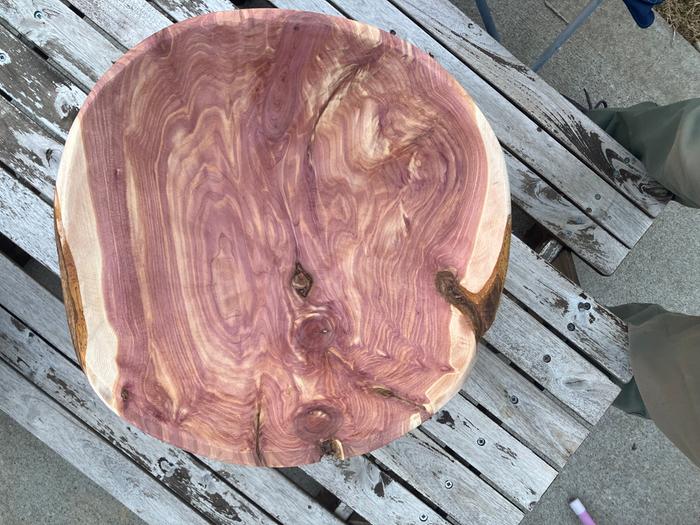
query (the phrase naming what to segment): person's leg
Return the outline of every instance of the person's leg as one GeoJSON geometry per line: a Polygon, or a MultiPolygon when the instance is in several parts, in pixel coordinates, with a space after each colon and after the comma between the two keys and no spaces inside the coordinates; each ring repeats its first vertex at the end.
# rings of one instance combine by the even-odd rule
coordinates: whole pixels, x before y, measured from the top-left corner
{"type": "Polygon", "coordinates": [[[609,108],[589,111],[588,116],[644,163],[650,176],[676,195],[677,200],[687,206],[700,208],[700,99],[692,99],[665,106],[658,106],[648,101],[628,108],[609,108]]]}

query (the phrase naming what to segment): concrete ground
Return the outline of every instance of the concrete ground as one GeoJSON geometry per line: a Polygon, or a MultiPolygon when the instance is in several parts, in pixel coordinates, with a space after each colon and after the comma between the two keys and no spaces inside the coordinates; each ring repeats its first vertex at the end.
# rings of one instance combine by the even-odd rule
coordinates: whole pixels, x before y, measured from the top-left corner
{"type": "Polygon", "coordinates": [[[37,525],[41,524],[64,525],[138,525],[144,523],[128,509],[4,413],[0,410],[0,525],[37,525]]]}
{"type": "MultiPolygon", "coordinates": [[[[562,525],[578,523],[566,505],[569,497],[580,496],[600,525],[652,524],[700,524],[700,472],[651,424],[611,408],[525,521],[529,525],[562,525]]],[[[584,86],[595,100],[603,98],[615,107],[647,100],[665,103],[700,95],[700,54],[659,20],[651,29],[641,30],[634,25],[620,0],[609,0],[541,71],[542,76],[562,93],[584,104],[584,86]]],[[[108,494],[6,416],[0,413],[0,525],[27,523],[78,524],[86,523],[133,524],[142,522],[108,494]]],[[[602,278],[581,262],[578,266],[583,286],[606,305],[635,301],[650,301],[681,312],[700,314],[700,212],[671,204],[612,277],[602,278]]],[[[491,0],[491,6],[505,45],[526,64],[530,64],[563,27],[565,23],[546,7],[543,0],[491,0]]],[[[587,0],[549,0],[562,15],[570,21],[587,0]]],[[[480,22],[472,0],[454,0],[475,22],[480,22]]]]}
{"type": "MultiPolygon", "coordinates": [[[[700,470],[675,448],[653,424],[611,408],[582,445],[523,524],[562,525],[579,523],[566,504],[570,498],[579,496],[600,525],[652,524],[697,525],[700,521],[700,470]]],[[[594,100],[604,99],[612,106],[625,106],[648,100],[662,104],[700,96],[700,54],[660,19],[649,29],[643,30],[636,27],[620,0],[608,0],[541,71],[541,76],[562,93],[585,105],[584,87],[594,100]]],[[[607,278],[599,275],[582,261],[577,260],[577,268],[583,287],[604,304],[614,305],[631,302],[653,302],[676,311],[700,316],[700,212],[671,203],[614,274],[607,278]]],[[[524,63],[531,64],[564,26],[564,22],[545,5],[544,0],[491,0],[490,5],[505,46],[524,63]]],[[[551,4],[570,22],[588,0],[549,0],[551,4]]],[[[482,23],[472,0],[452,0],[478,23],[482,23]]]]}

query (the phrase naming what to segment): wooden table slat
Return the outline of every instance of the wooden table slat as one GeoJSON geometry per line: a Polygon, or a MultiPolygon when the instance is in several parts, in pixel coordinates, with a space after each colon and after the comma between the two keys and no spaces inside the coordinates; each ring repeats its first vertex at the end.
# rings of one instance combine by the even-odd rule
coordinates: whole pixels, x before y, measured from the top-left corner
{"type": "Polygon", "coordinates": [[[305,472],[355,510],[371,523],[377,525],[385,525],[389,523],[419,523],[448,525],[449,523],[399,483],[363,456],[356,456],[343,461],[338,461],[328,457],[317,463],[300,467],[305,472]]]}
{"type": "Polygon", "coordinates": [[[564,403],[589,422],[595,424],[613,402],[619,392],[619,388],[599,370],[572,349],[508,297],[503,295],[493,326],[484,334],[483,338],[502,353],[564,403]],[[549,356],[547,362],[544,356],[549,356]]]}
{"type": "Polygon", "coordinates": [[[58,262],[55,244],[51,240],[53,233],[53,213],[51,208],[36,195],[14,178],[5,170],[0,167],[0,232],[42,264],[54,272],[58,274],[58,262]]]}
{"type": "Polygon", "coordinates": [[[0,17],[8,25],[28,39],[50,57],[56,65],[62,68],[84,86],[91,86],[123,53],[95,29],[58,0],[0,0],[0,17]]]}
{"type": "Polygon", "coordinates": [[[451,400],[429,420],[420,427],[442,445],[447,446],[460,457],[480,472],[482,476],[523,509],[531,509],[556,477],[558,472],[479,410],[470,402],[458,395],[451,400]]]}
{"type": "Polygon", "coordinates": [[[629,252],[629,249],[569,201],[553,186],[541,178],[506,150],[505,157],[508,170],[512,201],[556,237],[604,275],[612,274],[629,252]]]}
{"type": "Polygon", "coordinates": [[[234,9],[235,7],[230,1],[226,0],[153,0],[153,3],[157,5],[170,16],[177,21],[182,21],[188,18],[212,12],[234,9]]]}
{"type": "MultiPolygon", "coordinates": [[[[55,378],[70,386],[70,390],[57,390],[56,395],[70,394],[69,409],[80,419],[113,441],[117,440],[129,455],[144,459],[163,456],[180,470],[180,477],[204,480],[207,493],[203,497],[212,499],[207,506],[221,496],[223,502],[236,502],[238,497],[230,494],[230,489],[191,459],[189,454],[159,441],[132,427],[108,409],[97,397],[80,370],[63,363],[65,359],[54,356],[55,352],[45,345],[24,349],[32,354],[23,358],[23,373],[31,374],[35,383],[42,388],[60,385],[55,378]],[[54,384],[38,381],[46,363],[53,369],[54,384]],[[74,399],[80,395],[80,403],[74,399]]],[[[262,469],[226,464],[204,458],[198,459],[271,515],[284,523],[313,525],[319,523],[339,525],[340,521],[275,469],[262,469]]],[[[0,304],[77,364],[67,327],[64,305],[8,259],[0,254],[0,274],[6,277],[0,284],[0,304]]],[[[22,344],[8,328],[4,338],[18,344],[22,344]]],[[[165,481],[174,476],[163,473],[165,481]]],[[[0,322],[0,328],[9,326],[0,322]]]]}
{"type": "Polygon", "coordinates": [[[4,98],[0,97],[0,161],[11,169],[23,180],[49,199],[53,199],[54,187],[60,157],[64,146],[4,98]]]}
{"type": "Polygon", "coordinates": [[[70,0],[71,4],[77,8],[98,26],[126,48],[131,48],[150,35],[170,25],[171,21],[145,0],[120,0],[116,2],[108,0],[70,0]]]}
{"type": "Polygon", "coordinates": [[[516,237],[512,237],[508,274],[506,278],[506,289],[550,325],[584,354],[600,365],[609,373],[622,382],[628,382],[632,376],[628,350],[627,326],[622,321],[547,263],[516,237]]]}
{"type": "Polygon", "coordinates": [[[670,193],[648,176],[644,164],[590,120],[581,114],[567,99],[521,62],[470,19],[448,0],[437,0],[429,3],[419,0],[390,0],[414,19],[428,32],[520,107],[599,174],[618,188],[634,202],[652,216],[657,216],[671,197],[670,193]]]}
{"type": "Polygon", "coordinates": [[[0,410],[8,414],[23,427],[149,524],[187,523],[193,525],[210,523],[202,517],[108,444],[95,436],[91,430],[75,419],[5,363],[0,361],[0,410]]]}
{"type": "Polygon", "coordinates": [[[462,524],[499,525],[518,524],[523,517],[523,513],[471,471],[440,448],[420,431],[414,431],[373,452],[373,457],[420,492],[425,497],[429,499],[457,522],[462,524]]]}
{"type": "MultiPolygon", "coordinates": [[[[386,1],[376,2],[372,0],[336,0],[332,3],[351,17],[376,26],[387,31],[394,30],[398,36],[431,53],[441,64],[467,90],[488,120],[502,144],[526,164],[561,191],[590,216],[626,245],[631,248],[650,226],[652,220],[643,212],[573,155],[561,144],[505,98],[495,89],[395,7],[386,1]]],[[[318,2],[305,0],[272,0],[277,7],[313,9],[318,8],[318,2]]]]}
{"type": "Polygon", "coordinates": [[[12,97],[12,102],[39,123],[58,136],[65,138],[75,115],[85,99],[85,94],[73,83],[66,81],[66,77],[58,72],[5,28],[0,25],[0,51],[6,56],[0,63],[0,89],[12,97]]]}
{"type": "Polygon", "coordinates": [[[557,403],[509,366],[490,349],[480,343],[479,352],[475,365],[462,390],[465,395],[501,420],[501,425],[521,441],[550,461],[559,468],[563,468],[569,458],[588,435],[588,430],[557,403]]]}

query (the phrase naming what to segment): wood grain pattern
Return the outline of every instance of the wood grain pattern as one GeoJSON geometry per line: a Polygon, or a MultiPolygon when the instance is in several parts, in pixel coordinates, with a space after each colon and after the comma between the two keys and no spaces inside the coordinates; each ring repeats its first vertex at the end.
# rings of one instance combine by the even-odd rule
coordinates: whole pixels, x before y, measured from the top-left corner
{"type": "Polygon", "coordinates": [[[431,57],[389,34],[348,20],[280,10],[248,10],[208,15],[166,28],[127,53],[96,85],[71,128],[58,176],[55,211],[65,293],[75,321],[71,326],[88,378],[102,399],[120,415],[151,434],[189,450],[227,461],[278,466],[316,462],[326,453],[349,457],[377,448],[414,428],[444,404],[460,387],[472,363],[477,339],[493,321],[504,279],[510,238],[508,185],[503,157],[494,134],[464,90],[431,57]]]}
{"type": "Polygon", "coordinates": [[[233,487],[280,522],[292,525],[340,525],[340,521],[305,492],[290,481],[278,469],[263,469],[222,463],[192,456],[157,440],[130,426],[101,403],[77,365],[66,321],[66,313],[62,303],[17,266],[0,254],[0,303],[11,315],[0,311],[0,340],[4,343],[0,348],[0,357],[40,388],[95,432],[95,440],[101,436],[200,512],[216,523],[237,522],[234,518],[240,506],[248,504],[233,487]],[[48,341],[56,350],[43,342],[48,341]],[[202,461],[211,471],[202,466],[202,461]]]}
{"type": "Polygon", "coordinates": [[[390,2],[369,0],[333,0],[332,4],[316,0],[271,0],[276,6],[307,9],[333,13],[340,10],[347,16],[395,33],[433,56],[469,93],[487,118],[503,145],[524,163],[561,191],[577,206],[629,247],[633,247],[653,222],[650,218],[570,152],[543,128],[533,121],[529,114],[513,104],[502,94],[390,2]]]}

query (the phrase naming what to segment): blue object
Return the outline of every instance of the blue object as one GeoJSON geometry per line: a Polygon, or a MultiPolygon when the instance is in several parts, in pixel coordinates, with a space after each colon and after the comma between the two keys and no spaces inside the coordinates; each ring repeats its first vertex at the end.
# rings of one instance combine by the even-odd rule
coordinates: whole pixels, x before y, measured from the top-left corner
{"type": "Polygon", "coordinates": [[[498,32],[493,18],[490,10],[486,1],[487,0],[475,0],[480,15],[484,24],[485,28],[491,37],[500,43],[500,36],[498,32]]]}
{"type": "Polygon", "coordinates": [[[545,51],[538,57],[532,66],[532,70],[536,72],[543,66],[574,33],[592,14],[601,4],[604,0],[590,0],[589,2],[573,21],[567,25],[565,29],[561,32],[545,51]]]}
{"type": "MultiPolygon", "coordinates": [[[[601,4],[604,0],[590,0],[579,14],[557,37],[532,65],[533,71],[538,71],[591,15],[601,4]]],[[[639,27],[646,28],[653,24],[655,18],[654,16],[653,7],[661,4],[665,0],[623,0],[631,15],[639,27]]],[[[474,0],[477,6],[487,32],[496,40],[500,42],[500,36],[497,31],[496,26],[486,0],[474,0]]]]}
{"type": "Polygon", "coordinates": [[[656,5],[662,4],[664,0],[624,0],[625,3],[631,15],[639,27],[644,28],[651,26],[655,18],[654,13],[652,8],[656,5]]]}

